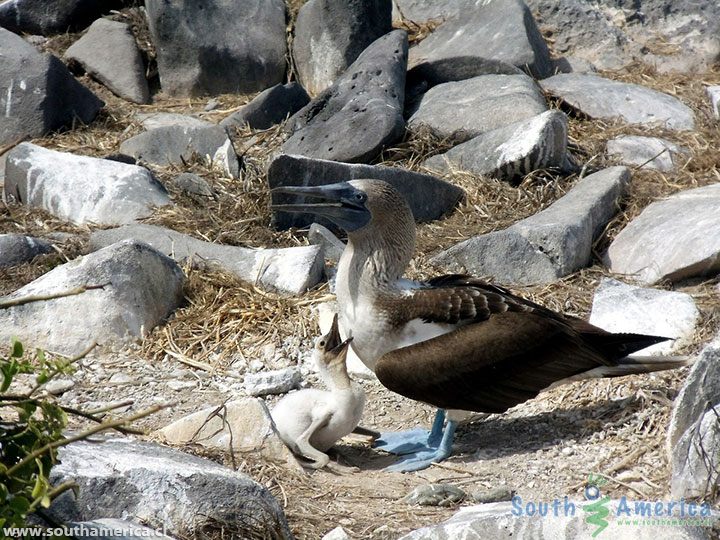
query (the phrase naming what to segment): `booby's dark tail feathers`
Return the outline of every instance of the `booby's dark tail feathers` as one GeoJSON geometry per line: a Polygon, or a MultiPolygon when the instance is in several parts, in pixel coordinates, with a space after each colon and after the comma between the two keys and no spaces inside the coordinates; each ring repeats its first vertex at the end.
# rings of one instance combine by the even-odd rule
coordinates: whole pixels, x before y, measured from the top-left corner
{"type": "Polygon", "coordinates": [[[619,377],[628,375],[649,373],[659,371],[671,370],[686,366],[692,365],[696,358],[689,356],[630,356],[618,360],[617,364],[610,366],[606,365],[600,366],[576,375],[558,381],[552,384],[548,389],[564,384],[576,381],[597,378],[619,377]]]}

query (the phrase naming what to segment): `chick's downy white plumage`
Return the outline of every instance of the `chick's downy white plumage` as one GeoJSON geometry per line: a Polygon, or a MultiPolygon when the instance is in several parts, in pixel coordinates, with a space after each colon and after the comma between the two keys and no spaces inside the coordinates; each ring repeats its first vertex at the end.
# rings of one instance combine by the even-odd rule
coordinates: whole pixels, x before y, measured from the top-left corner
{"type": "Polygon", "coordinates": [[[285,396],[273,409],[271,414],[281,438],[293,452],[310,460],[306,466],[313,468],[323,468],[329,461],[329,457],[326,453],[338,440],[352,432],[360,422],[365,402],[365,393],[361,386],[349,378],[346,365],[346,358],[351,338],[341,342],[336,315],[329,333],[317,339],[313,355],[321,376],[329,390],[305,389],[285,396]]]}

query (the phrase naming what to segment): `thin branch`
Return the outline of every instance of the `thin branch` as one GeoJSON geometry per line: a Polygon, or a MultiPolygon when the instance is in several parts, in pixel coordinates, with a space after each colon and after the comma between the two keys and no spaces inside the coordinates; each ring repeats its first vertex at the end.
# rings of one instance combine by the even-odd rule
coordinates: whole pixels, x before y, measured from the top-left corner
{"type": "MultiPolygon", "coordinates": [[[[64,367],[69,366],[87,356],[97,345],[97,343],[93,343],[86,349],[76,356],[67,360],[64,367]]],[[[59,372],[59,370],[55,370],[54,372],[50,373],[47,379],[43,383],[38,383],[26,394],[28,398],[34,394],[40,388],[55,377],[59,372]]]]}
{"type": "Polygon", "coordinates": [[[132,416],[116,420],[105,422],[99,425],[89,429],[75,436],[50,443],[36,450],[5,471],[3,476],[9,477],[16,471],[28,463],[32,461],[46,452],[89,437],[100,432],[126,425],[134,421],[155,413],[167,407],[167,405],[158,405],[132,416]]]}
{"type": "Polygon", "coordinates": [[[44,295],[34,295],[18,298],[0,301],[0,309],[6,309],[23,305],[34,302],[48,300],[81,294],[89,290],[103,289],[106,286],[110,284],[108,283],[102,285],[82,286],[66,291],[44,295]]]}

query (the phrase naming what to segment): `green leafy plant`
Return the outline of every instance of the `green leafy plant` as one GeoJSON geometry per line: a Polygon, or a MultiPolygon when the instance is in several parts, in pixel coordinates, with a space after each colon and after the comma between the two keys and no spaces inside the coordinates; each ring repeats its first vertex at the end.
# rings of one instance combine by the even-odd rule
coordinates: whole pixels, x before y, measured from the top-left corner
{"type": "Polygon", "coordinates": [[[75,358],[67,359],[48,358],[42,350],[38,349],[32,354],[27,354],[19,340],[13,340],[10,353],[0,359],[0,529],[24,526],[29,515],[49,506],[54,498],[65,491],[76,488],[72,481],[53,487],[49,480],[51,468],[55,464],[59,447],[109,429],[115,429],[125,434],[142,432],[124,426],[163,407],[156,407],[127,418],[105,420],[97,414],[129,403],[123,403],[103,410],[90,413],[59,405],[51,395],[39,395],[44,386],[56,376],[73,372],[73,364],[88,354],[94,346],[75,358]],[[95,426],[73,436],[65,436],[64,431],[68,423],[68,413],[96,422],[95,426]],[[35,374],[34,385],[29,391],[18,393],[11,392],[19,374],[35,374]]]}

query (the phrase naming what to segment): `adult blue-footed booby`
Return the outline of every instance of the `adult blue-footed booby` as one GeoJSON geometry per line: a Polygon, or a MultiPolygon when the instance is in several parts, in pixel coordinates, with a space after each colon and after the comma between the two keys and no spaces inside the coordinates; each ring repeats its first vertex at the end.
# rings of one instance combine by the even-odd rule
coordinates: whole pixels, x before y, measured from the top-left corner
{"type": "Polygon", "coordinates": [[[450,455],[455,430],[465,411],[499,413],[536,396],[539,392],[564,379],[588,375],[597,377],[671,369],[687,363],[677,359],[628,358],[632,353],[668,338],[634,334],[612,334],[580,319],[554,312],[499,287],[469,276],[448,275],[417,283],[402,278],[415,250],[415,225],[411,209],[403,196],[387,183],[376,180],[354,180],[318,187],[279,187],[272,194],[292,194],[306,198],[292,204],[274,204],[275,210],[312,213],[328,218],[348,233],[348,242],[339,262],[336,285],[341,330],[353,338],[352,347],[362,361],[375,372],[381,383],[394,392],[441,408],[430,432],[423,430],[383,435],[376,443],[382,450],[408,455],[390,468],[401,471],[419,470],[450,455]],[[445,409],[450,409],[444,431],[445,409]]]}
{"type": "Polygon", "coordinates": [[[365,393],[361,386],[351,380],[347,374],[346,359],[349,345],[353,337],[341,342],[336,315],[328,333],[322,336],[316,341],[313,356],[322,378],[330,390],[304,389],[287,395],[274,407],[271,414],[281,438],[295,453],[312,460],[307,466],[313,468],[323,468],[329,461],[329,457],[325,452],[339,439],[351,433],[357,426],[361,418],[365,401],[365,393]]]}

